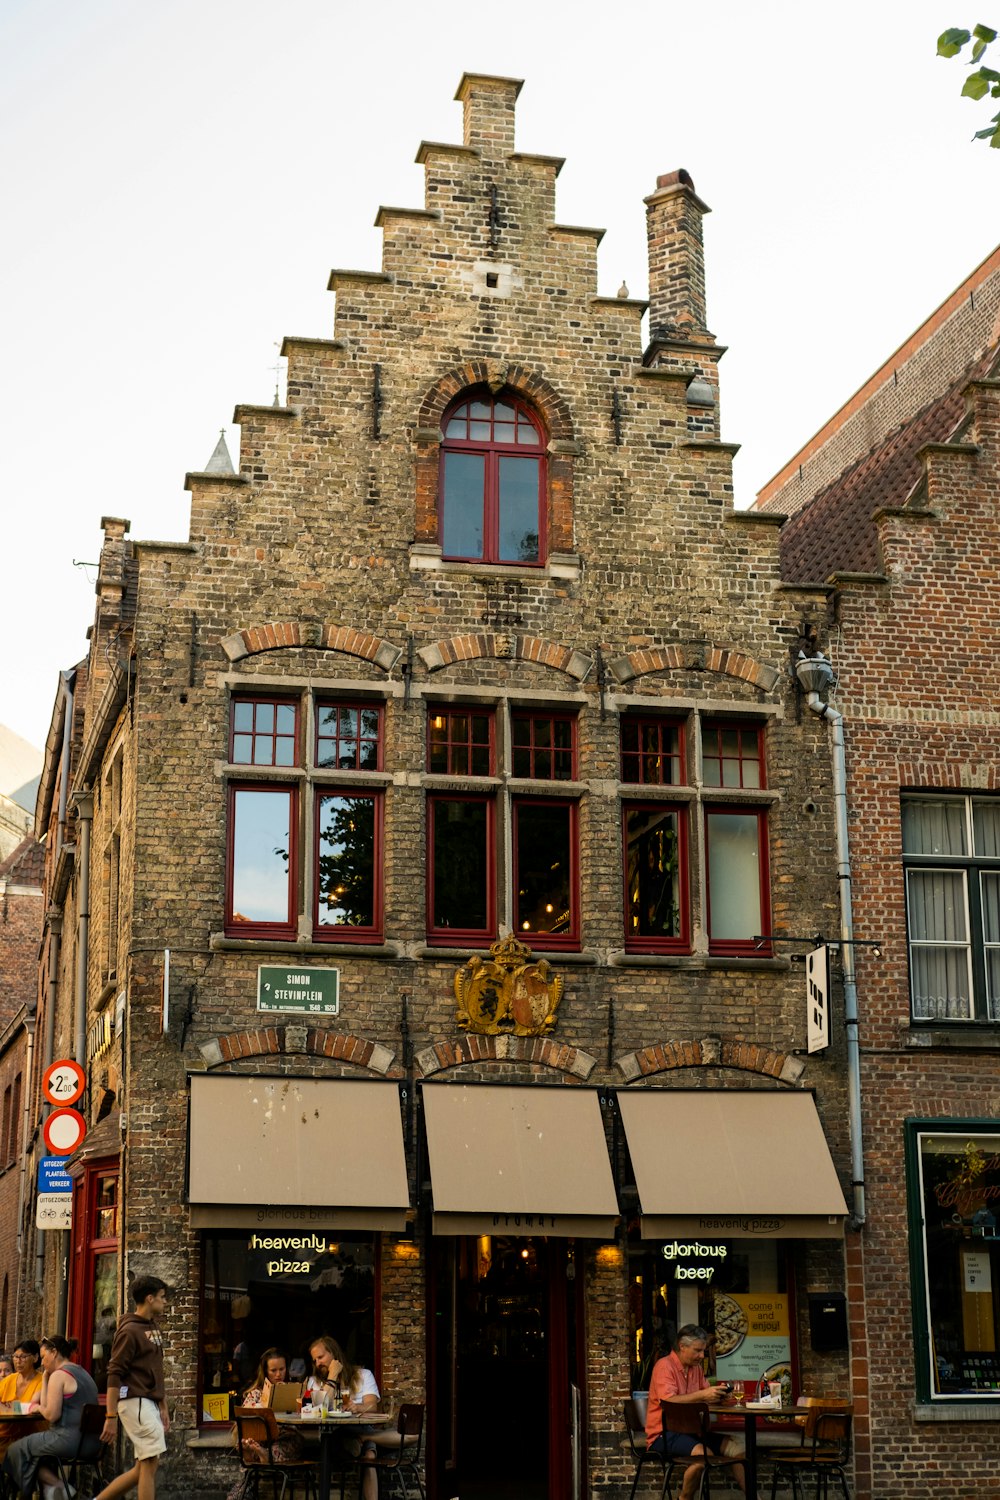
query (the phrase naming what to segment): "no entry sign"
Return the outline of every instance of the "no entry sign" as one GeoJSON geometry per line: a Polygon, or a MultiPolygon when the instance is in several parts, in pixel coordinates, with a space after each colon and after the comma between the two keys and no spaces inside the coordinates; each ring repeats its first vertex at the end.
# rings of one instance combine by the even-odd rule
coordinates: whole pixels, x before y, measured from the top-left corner
{"type": "Polygon", "coordinates": [[[83,1117],[77,1110],[70,1108],[61,1108],[53,1111],[44,1122],[43,1135],[47,1149],[56,1156],[70,1155],[79,1148],[86,1136],[86,1123],[83,1117]]]}

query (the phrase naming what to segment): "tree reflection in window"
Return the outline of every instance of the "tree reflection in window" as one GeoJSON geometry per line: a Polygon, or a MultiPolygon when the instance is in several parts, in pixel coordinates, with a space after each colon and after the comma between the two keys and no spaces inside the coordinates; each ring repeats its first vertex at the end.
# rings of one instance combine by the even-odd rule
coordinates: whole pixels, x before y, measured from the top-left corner
{"type": "Polygon", "coordinates": [[[322,926],[373,927],[375,923],[376,899],[376,794],[353,795],[338,794],[320,795],[318,802],[318,880],[317,925],[322,926]]]}

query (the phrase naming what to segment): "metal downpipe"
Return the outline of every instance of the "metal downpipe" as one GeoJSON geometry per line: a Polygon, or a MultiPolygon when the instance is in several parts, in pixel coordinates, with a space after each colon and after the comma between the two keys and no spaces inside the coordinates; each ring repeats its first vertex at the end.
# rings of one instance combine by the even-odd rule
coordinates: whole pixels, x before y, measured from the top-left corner
{"type": "MultiPolygon", "coordinates": [[[[804,694],[809,710],[829,723],[831,743],[840,921],[840,937],[844,998],[853,1206],[851,1228],[860,1229],[866,1221],[858,1007],[855,962],[852,886],[848,822],[846,765],[843,715],[822,700],[818,691],[810,690],[804,694]]],[[[816,658],[802,658],[799,665],[816,666],[816,658]]],[[[826,663],[831,683],[833,678],[832,669],[826,663]]]]}

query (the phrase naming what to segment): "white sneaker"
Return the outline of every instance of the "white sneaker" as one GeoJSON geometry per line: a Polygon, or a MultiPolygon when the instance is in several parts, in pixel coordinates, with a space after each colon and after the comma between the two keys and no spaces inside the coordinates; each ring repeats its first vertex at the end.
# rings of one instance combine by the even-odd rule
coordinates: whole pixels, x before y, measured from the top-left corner
{"type": "Polygon", "coordinates": [[[54,1484],[41,1484],[43,1500],[68,1500],[73,1500],[76,1494],[76,1489],[72,1484],[65,1486],[58,1482],[54,1484]]]}

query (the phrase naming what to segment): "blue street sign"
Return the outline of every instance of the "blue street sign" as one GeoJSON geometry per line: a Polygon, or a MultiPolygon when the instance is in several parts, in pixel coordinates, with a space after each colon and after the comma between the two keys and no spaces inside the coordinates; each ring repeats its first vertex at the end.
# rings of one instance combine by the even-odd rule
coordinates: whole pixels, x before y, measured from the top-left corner
{"type": "Polygon", "coordinates": [[[38,1191],[45,1194],[72,1193],[72,1179],[65,1169],[65,1157],[42,1157],[38,1164],[38,1191]]]}

